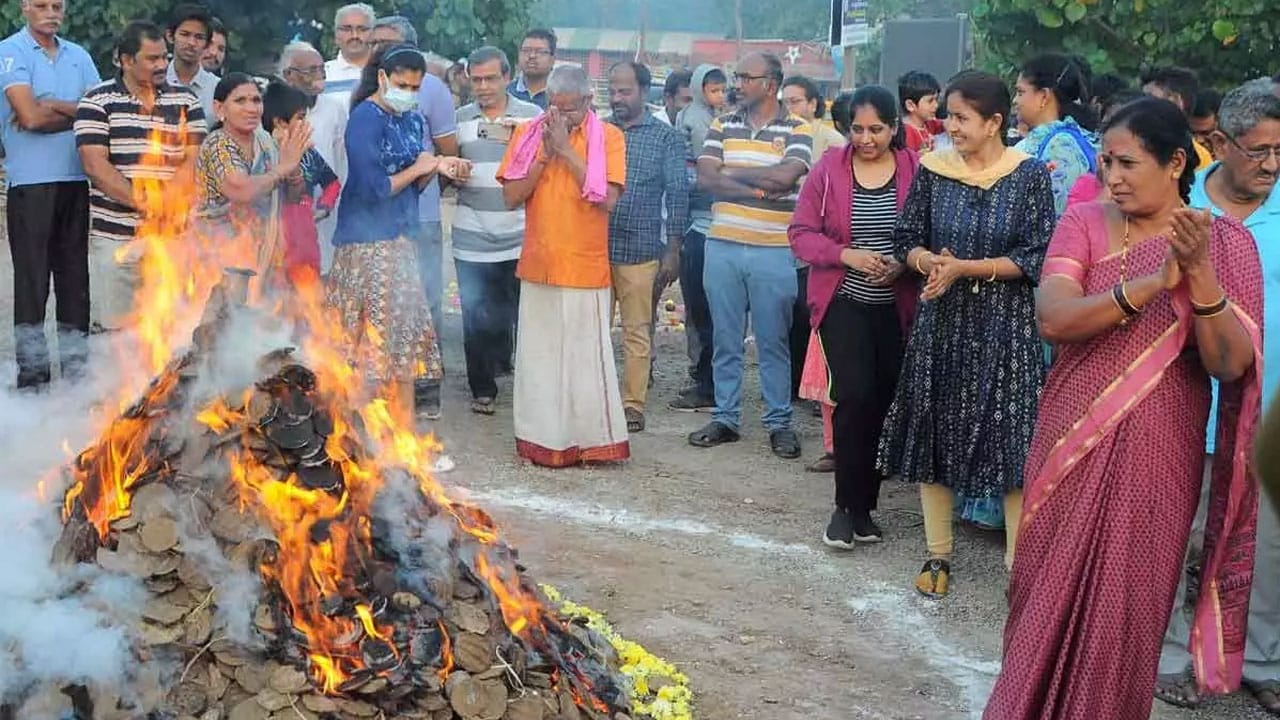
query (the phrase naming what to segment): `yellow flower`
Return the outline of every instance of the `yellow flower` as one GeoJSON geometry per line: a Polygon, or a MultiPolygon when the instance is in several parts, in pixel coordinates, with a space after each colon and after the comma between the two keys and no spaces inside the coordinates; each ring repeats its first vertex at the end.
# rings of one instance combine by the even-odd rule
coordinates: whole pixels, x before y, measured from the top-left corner
{"type": "Polygon", "coordinates": [[[647,717],[653,720],[692,720],[693,695],[686,675],[678,671],[673,664],[648,652],[643,646],[620,636],[600,613],[590,608],[565,600],[559,590],[552,586],[544,584],[539,587],[547,599],[556,606],[563,617],[585,620],[587,626],[607,638],[618,654],[622,665],[620,671],[632,681],[632,714],[636,717],[647,717]]]}

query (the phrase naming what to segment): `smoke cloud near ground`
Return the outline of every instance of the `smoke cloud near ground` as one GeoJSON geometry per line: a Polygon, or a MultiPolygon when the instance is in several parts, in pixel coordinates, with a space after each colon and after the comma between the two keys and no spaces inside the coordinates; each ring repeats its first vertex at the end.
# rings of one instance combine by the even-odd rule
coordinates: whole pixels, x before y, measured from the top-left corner
{"type": "MultiPolygon", "coordinates": [[[[34,396],[22,396],[0,389],[0,519],[0,654],[0,702],[17,702],[37,684],[123,685],[133,665],[127,631],[135,622],[145,592],[137,581],[106,573],[94,566],[55,567],[50,562],[52,548],[62,529],[57,505],[63,483],[56,471],[72,457],[63,447],[80,448],[92,437],[92,405],[115,383],[103,372],[85,385],[34,396]],[[49,482],[45,499],[40,498],[37,485],[43,477],[49,482]]],[[[113,365],[104,343],[94,342],[101,372],[113,365]]]]}
{"type": "MultiPolygon", "coordinates": [[[[149,596],[139,580],[106,572],[95,565],[59,565],[50,561],[62,528],[59,508],[70,478],[61,471],[120,410],[115,404],[140,392],[151,379],[139,358],[121,352],[130,339],[116,335],[92,337],[90,378],[76,385],[55,382],[49,391],[32,395],[0,388],[0,554],[0,705],[12,704],[23,719],[59,718],[69,701],[56,690],[69,684],[124,689],[138,682],[140,672],[152,677],[174,671],[174,663],[161,659],[142,669],[132,651],[131,628],[138,627],[140,610],[149,596]]],[[[232,568],[208,532],[178,507],[184,552],[203,567],[205,577],[216,580],[218,633],[247,648],[261,643],[253,634],[252,619],[260,588],[260,579],[247,569],[232,568]]],[[[284,330],[266,330],[236,315],[228,320],[222,340],[189,395],[195,405],[223,392],[251,387],[257,377],[256,360],[268,351],[291,345],[284,330]]]]}

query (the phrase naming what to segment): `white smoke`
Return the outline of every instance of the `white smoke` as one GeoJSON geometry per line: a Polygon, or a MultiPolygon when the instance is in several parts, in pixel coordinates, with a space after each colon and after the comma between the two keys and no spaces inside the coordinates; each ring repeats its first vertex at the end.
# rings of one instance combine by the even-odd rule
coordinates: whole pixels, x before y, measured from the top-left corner
{"type": "MultiPolygon", "coordinates": [[[[56,386],[55,392],[25,397],[0,389],[0,506],[0,625],[0,702],[15,701],[38,684],[122,686],[134,664],[126,628],[132,627],[146,591],[137,581],[106,573],[94,566],[56,566],[51,563],[52,550],[61,530],[58,499],[64,486],[56,470],[71,459],[63,447],[81,448],[93,434],[92,410],[97,398],[104,397],[112,383],[105,373],[78,387],[56,386]],[[45,499],[40,498],[36,485],[42,477],[50,480],[45,499]]],[[[96,360],[104,371],[113,365],[104,342],[95,342],[96,360]]]]}

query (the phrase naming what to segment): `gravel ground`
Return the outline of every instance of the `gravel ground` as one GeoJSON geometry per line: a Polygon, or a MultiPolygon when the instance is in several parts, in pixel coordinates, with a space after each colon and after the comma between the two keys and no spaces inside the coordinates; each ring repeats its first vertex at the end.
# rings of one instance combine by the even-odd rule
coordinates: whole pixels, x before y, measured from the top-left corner
{"type": "MultiPolygon", "coordinates": [[[[819,543],[831,496],[831,477],[803,473],[803,463],[820,453],[820,425],[808,412],[798,413],[805,461],[775,459],[757,420],[760,410],[754,371],[749,373],[743,442],[710,450],[693,449],[684,438],[708,418],[665,409],[684,381],[683,333],[668,327],[658,331],[658,371],[650,397],[647,431],[632,437],[633,460],[620,466],[552,471],[518,462],[513,451],[509,378],[503,383],[497,416],[483,417],[468,413],[459,316],[448,302],[442,330],[446,349],[445,417],[434,428],[459,466],[443,480],[469,489],[476,501],[492,511],[537,578],[560,586],[571,597],[606,613],[622,633],[687,670],[696,692],[698,719],[806,720],[978,718],[998,666],[1004,609],[1003,534],[958,528],[953,596],[940,603],[917,597],[909,584],[921,561],[923,531],[915,488],[886,483],[880,516],[887,542],[847,553],[833,552],[819,543]]],[[[12,386],[12,265],[0,264],[0,406],[14,402],[3,388],[12,386]]],[[[1212,701],[1197,713],[1171,710],[1158,703],[1152,717],[1164,720],[1264,718],[1247,696],[1212,701]]],[[[52,398],[23,403],[33,411],[32,426],[58,426],[49,416],[52,398]]],[[[2,455],[22,440],[0,437],[2,455]]],[[[99,346],[100,367],[111,367],[111,354],[99,346]]]]}

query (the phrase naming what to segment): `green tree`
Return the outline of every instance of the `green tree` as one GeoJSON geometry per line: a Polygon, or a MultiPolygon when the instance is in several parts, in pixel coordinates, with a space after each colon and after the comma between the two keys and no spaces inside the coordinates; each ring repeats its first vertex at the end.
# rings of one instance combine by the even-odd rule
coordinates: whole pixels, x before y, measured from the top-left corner
{"type": "MultiPolygon", "coordinates": [[[[337,52],[333,45],[334,12],[351,0],[324,0],[304,3],[292,0],[206,0],[205,4],[227,27],[230,39],[229,66],[261,71],[288,41],[298,35],[316,44],[327,57],[337,52]]],[[[381,0],[371,3],[380,15],[400,14],[409,18],[418,30],[420,47],[455,59],[482,44],[495,44],[513,53],[528,25],[529,9],[538,0],[381,0]]],[[[109,74],[117,33],[132,19],[150,19],[165,27],[175,0],[115,0],[68,4],[62,35],[85,46],[103,74],[109,74]]],[[[5,36],[24,25],[19,2],[13,1],[0,5],[0,27],[6,28],[5,36]]]]}
{"type": "Polygon", "coordinates": [[[1273,0],[1205,0],[1199,3],[1182,0],[978,0],[973,12],[985,66],[1009,74],[1020,62],[1037,53],[1054,50],[1082,55],[1097,72],[1115,72],[1134,77],[1145,67],[1173,63],[1196,69],[1207,84],[1221,87],[1235,85],[1248,78],[1274,73],[1280,34],[1280,4],[1273,0]]]}
{"type": "MultiPolygon", "coordinates": [[[[112,67],[112,58],[117,32],[129,21],[136,18],[154,18],[171,4],[168,0],[113,0],[109,2],[73,3],[69,5],[61,34],[85,47],[94,59],[101,73],[107,75],[112,67]]],[[[22,28],[25,24],[20,2],[4,2],[0,9],[0,23],[6,36],[22,28]]]]}

